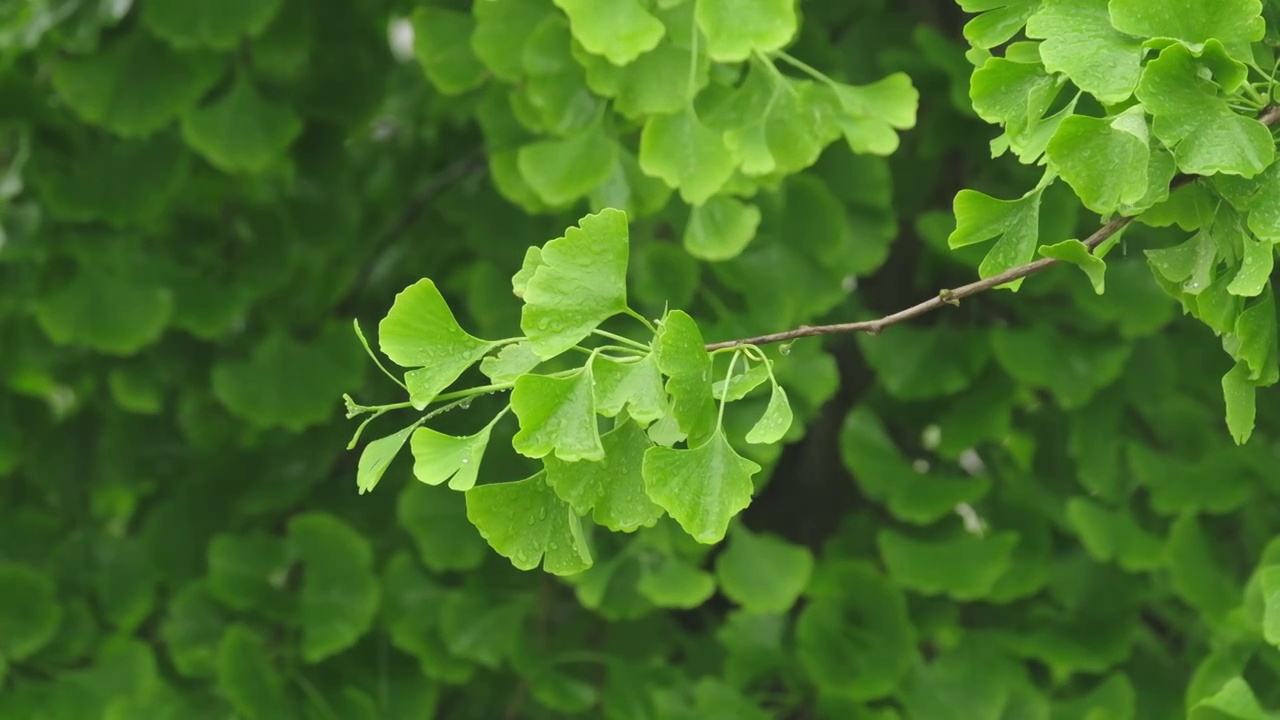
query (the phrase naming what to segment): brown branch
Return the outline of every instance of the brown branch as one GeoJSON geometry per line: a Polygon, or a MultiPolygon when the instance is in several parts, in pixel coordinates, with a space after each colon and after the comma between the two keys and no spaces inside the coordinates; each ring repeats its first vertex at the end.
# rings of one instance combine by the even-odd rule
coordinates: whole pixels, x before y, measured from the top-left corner
{"type": "MultiPolygon", "coordinates": [[[[952,289],[942,289],[936,296],[907,308],[873,320],[813,326],[802,326],[791,330],[747,338],[706,344],[706,349],[710,351],[742,345],[763,345],[816,336],[860,332],[874,335],[891,326],[910,320],[948,305],[958,305],[960,300],[982,293],[1010,282],[1030,276],[1062,262],[1052,258],[1043,258],[1005,271],[997,275],[952,289]]],[[[1084,244],[1091,253],[1126,227],[1134,217],[1116,217],[1102,226],[1085,240],[1084,244]]],[[[1269,127],[1280,123],[1280,106],[1273,105],[1265,110],[1257,119],[1269,127]]],[[[1195,180],[1197,176],[1179,175],[1171,182],[1170,192],[1195,180]]]]}

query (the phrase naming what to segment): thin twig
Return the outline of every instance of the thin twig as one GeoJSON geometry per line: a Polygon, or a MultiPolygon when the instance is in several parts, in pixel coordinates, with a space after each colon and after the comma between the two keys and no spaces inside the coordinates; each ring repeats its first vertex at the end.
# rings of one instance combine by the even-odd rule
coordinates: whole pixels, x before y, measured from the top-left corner
{"type": "MultiPolygon", "coordinates": [[[[1051,258],[1043,258],[1008,270],[994,276],[952,289],[942,289],[934,297],[907,308],[873,320],[813,326],[802,326],[791,330],[747,338],[706,344],[706,349],[710,351],[742,345],[763,345],[816,336],[860,332],[874,335],[891,326],[910,320],[948,305],[958,305],[958,301],[1037,273],[1062,261],[1051,258]]],[[[1091,252],[1124,229],[1135,218],[1131,217],[1118,217],[1106,223],[1086,239],[1083,243],[1091,252]]],[[[1265,125],[1273,126],[1280,122],[1280,106],[1273,105],[1265,110],[1257,119],[1265,125]]],[[[1171,183],[1170,192],[1195,180],[1197,176],[1179,175],[1171,183]]]]}

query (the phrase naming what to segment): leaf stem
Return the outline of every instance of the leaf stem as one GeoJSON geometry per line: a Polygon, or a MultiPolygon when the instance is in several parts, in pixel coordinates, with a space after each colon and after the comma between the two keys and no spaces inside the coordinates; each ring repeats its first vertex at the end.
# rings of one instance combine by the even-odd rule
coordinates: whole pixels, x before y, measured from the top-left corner
{"type": "Polygon", "coordinates": [[[624,312],[640,322],[648,329],[655,334],[657,333],[657,328],[650,320],[644,317],[644,316],[628,306],[624,312]]]}
{"type": "Polygon", "coordinates": [[[725,377],[724,384],[725,391],[721,395],[719,408],[718,412],[717,427],[722,429],[723,423],[723,417],[727,401],[729,384],[733,375],[733,371],[737,361],[742,352],[741,349],[736,348],[731,360],[725,377]]]}
{"type": "Polygon", "coordinates": [[[785,52],[778,52],[773,55],[778,58],[807,74],[816,80],[829,85],[833,85],[834,81],[829,77],[806,63],[797,59],[785,52]]]}
{"type": "Polygon", "coordinates": [[[647,352],[651,350],[650,346],[630,338],[599,329],[595,329],[592,333],[600,336],[611,339],[624,344],[630,345],[639,350],[647,352]]]}

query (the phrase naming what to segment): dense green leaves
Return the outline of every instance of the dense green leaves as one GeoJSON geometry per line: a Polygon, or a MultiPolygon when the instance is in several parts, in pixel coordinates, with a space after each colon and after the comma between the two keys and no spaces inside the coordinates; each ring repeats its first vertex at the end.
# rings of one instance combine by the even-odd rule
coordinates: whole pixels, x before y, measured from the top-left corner
{"type": "Polygon", "coordinates": [[[351,3],[334,0],[37,2],[0,11],[0,710],[1,719],[570,717],[1074,720],[1269,718],[1280,706],[1274,648],[1280,640],[1274,428],[1280,357],[1272,278],[1280,229],[1280,171],[1274,160],[1276,10],[1259,0],[922,0],[913,3],[764,0],[494,0],[471,3],[351,3]],[[1006,292],[940,293],[1042,259],[1006,292]],[[854,338],[803,327],[886,316],[891,327],[854,338]]]}

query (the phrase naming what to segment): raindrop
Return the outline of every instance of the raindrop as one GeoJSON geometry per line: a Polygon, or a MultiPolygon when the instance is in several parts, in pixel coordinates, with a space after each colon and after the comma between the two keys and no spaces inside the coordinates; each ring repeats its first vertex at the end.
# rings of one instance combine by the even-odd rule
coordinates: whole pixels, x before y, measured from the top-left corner
{"type": "Polygon", "coordinates": [[[547,516],[547,512],[545,506],[539,510],[538,520],[545,520],[547,516]]]}
{"type": "Polygon", "coordinates": [[[532,516],[530,516],[527,521],[528,526],[534,526],[536,523],[536,519],[532,516]]]}
{"type": "Polygon", "coordinates": [[[463,458],[460,463],[467,464],[469,463],[469,458],[463,458]]]}
{"type": "Polygon", "coordinates": [[[558,543],[554,542],[552,542],[549,546],[549,550],[555,551],[559,550],[560,547],[558,543]]]}

